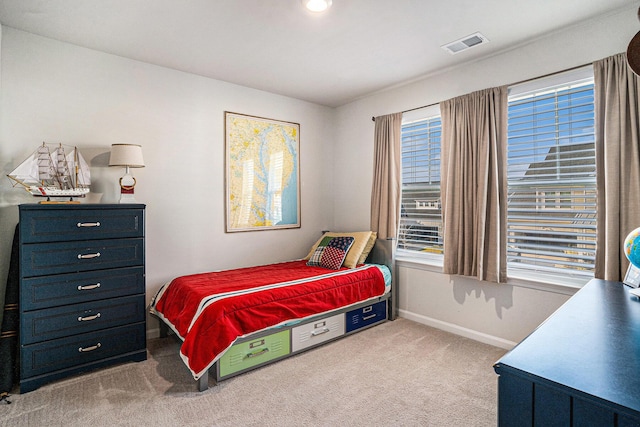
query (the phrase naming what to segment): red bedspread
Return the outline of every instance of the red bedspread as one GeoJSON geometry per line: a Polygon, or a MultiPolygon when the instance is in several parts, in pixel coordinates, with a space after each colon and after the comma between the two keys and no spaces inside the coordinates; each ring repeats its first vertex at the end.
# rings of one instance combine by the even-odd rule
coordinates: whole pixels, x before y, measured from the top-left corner
{"type": "Polygon", "coordinates": [[[207,370],[233,343],[237,338],[284,323],[355,304],[384,294],[385,288],[383,273],[376,266],[364,265],[353,269],[329,270],[319,267],[309,267],[304,260],[276,264],[178,277],[161,289],[152,302],[151,310],[165,321],[184,341],[181,347],[181,356],[196,380],[203,375],[207,370]]]}

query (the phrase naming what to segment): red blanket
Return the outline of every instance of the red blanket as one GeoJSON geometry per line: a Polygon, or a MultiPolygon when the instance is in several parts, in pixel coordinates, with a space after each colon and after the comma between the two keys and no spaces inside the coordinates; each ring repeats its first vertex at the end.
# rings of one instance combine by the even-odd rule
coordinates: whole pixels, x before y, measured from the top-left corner
{"type": "Polygon", "coordinates": [[[384,294],[385,288],[383,273],[376,266],[364,265],[353,269],[329,270],[324,268],[307,266],[305,261],[293,261],[263,266],[184,276],[175,279],[159,291],[152,303],[152,311],[164,320],[184,341],[181,347],[181,356],[196,379],[203,375],[207,370],[238,338],[270,327],[352,305],[384,294]]]}

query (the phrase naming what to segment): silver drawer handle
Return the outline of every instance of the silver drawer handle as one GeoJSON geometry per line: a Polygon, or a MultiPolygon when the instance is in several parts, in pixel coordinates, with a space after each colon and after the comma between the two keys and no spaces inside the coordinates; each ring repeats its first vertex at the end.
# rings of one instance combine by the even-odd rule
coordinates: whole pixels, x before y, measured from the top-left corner
{"type": "Polygon", "coordinates": [[[98,288],[100,288],[101,284],[99,283],[95,283],[97,284],[89,285],[80,285],[76,288],[80,291],[85,290],[90,290],[98,288]]]}
{"type": "Polygon", "coordinates": [[[89,259],[96,258],[101,256],[102,255],[99,252],[97,253],[83,255],[81,254],[78,254],[78,259],[89,259]]]}
{"type": "Polygon", "coordinates": [[[101,317],[101,314],[99,313],[96,314],[91,316],[79,317],[78,316],[78,321],[89,321],[94,320],[101,317]]]}
{"type": "Polygon", "coordinates": [[[77,350],[80,352],[89,352],[97,349],[101,347],[101,343],[96,343],[98,344],[88,347],[81,347],[77,350]]]}
{"type": "Polygon", "coordinates": [[[315,330],[310,334],[312,337],[320,335],[326,333],[330,332],[330,329],[328,328],[324,328],[320,330],[315,330]]]}
{"type": "Polygon", "coordinates": [[[78,222],[77,225],[78,228],[87,227],[98,227],[101,225],[100,222],[96,222],[90,223],[91,222],[84,223],[78,222]]]}
{"type": "Polygon", "coordinates": [[[269,352],[269,348],[265,348],[255,353],[250,353],[245,356],[247,358],[251,358],[259,356],[268,352],[269,352]]]}
{"type": "Polygon", "coordinates": [[[376,317],[376,314],[374,314],[372,315],[363,317],[363,321],[365,321],[376,317]]]}

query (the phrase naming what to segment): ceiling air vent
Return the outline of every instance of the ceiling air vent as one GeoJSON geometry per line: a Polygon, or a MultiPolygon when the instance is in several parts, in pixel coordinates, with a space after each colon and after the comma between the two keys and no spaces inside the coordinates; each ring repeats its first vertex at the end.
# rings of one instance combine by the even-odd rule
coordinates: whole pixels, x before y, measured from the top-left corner
{"type": "Polygon", "coordinates": [[[478,32],[471,35],[465,37],[456,41],[449,43],[445,45],[441,46],[442,48],[451,54],[456,54],[460,52],[479,45],[488,43],[490,41],[482,34],[478,32]]]}

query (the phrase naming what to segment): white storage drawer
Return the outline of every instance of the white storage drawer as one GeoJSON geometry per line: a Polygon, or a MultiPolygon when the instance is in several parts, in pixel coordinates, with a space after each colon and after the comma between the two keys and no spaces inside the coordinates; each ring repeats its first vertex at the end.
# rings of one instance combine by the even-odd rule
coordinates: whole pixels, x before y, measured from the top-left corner
{"type": "Polygon", "coordinates": [[[343,313],[324,319],[312,322],[298,326],[292,329],[292,352],[296,352],[340,336],[345,333],[345,317],[343,313]]]}

